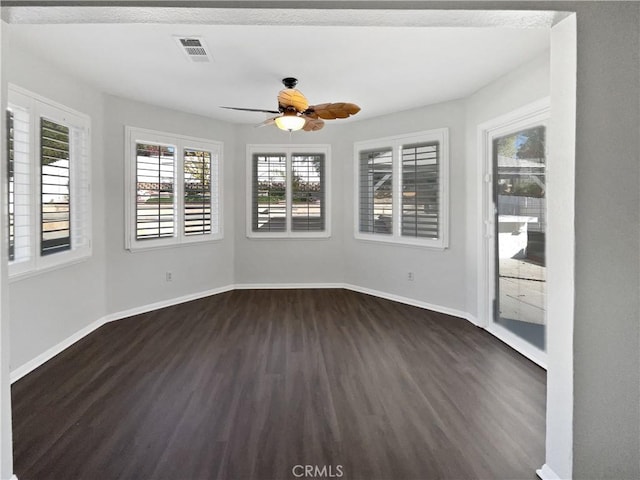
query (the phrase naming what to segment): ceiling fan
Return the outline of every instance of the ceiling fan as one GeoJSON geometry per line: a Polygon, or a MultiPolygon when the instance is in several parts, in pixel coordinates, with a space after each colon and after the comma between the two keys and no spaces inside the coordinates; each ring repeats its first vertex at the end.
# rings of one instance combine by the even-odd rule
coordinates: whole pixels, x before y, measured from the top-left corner
{"type": "Polygon", "coordinates": [[[220,107],[226,109],[277,114],[277,116],[268,119],[259,126],[275,124],[280,129],[291,132],[302,129],[306,131],[317,131],[324,127],[324,120],[346,118],[359,112],[360,107],[352,103],[341,102],[337,103],[325,103],[311,106],[304,95],[294,87],[299,83],[296,78],[288,77],[281,80],[285,88],[278,93],[278,110],[260,109],[236,107],[220,107]]]}

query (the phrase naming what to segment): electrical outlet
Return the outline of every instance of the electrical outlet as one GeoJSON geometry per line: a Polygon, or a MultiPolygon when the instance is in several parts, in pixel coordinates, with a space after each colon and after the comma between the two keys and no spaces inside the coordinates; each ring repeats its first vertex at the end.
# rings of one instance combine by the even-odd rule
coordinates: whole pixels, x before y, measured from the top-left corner
{"type": "Polygon", "coordinates": [[[171,282],[172,280],[172,272],[168,271],[167,271],[165,275],[165,278],[166,282],[171,282]]]}
{"type": "Polygon", "coordinates": [[[410,281],[414,281],[414,273],[412,272],[408,272],[407,277],[408,280],[410,281]]]}

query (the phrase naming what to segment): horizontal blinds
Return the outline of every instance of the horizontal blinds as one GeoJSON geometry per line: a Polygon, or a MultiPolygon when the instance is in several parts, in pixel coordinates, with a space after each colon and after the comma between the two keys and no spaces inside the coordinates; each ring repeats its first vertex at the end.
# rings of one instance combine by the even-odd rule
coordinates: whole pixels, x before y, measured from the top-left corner
{"type": "Polygon", "coordinates": [[[175,226],[174,195],[174,183],[175,147],[146,143],[136,143],[136,240],[154,239],[174,236],[175,226]]]}
{"type": "Polygon", "coordinates": [[[402,182],[401,223],[401,236],[437,239],[439,235],[439,142],[430,142],[402,146],[401,161],[402,182]]]}
{"type": "Polygon", "coordinates": [[[71,208],[72,242],[72,249],[77,249],[90,247],[91,230],[91,199],[88,142],[89,133],[87,128],[78,126],[70,126],[71,136],[71,164],[72,204],[71,208]]]}
{"type": "Polygon", "coordinates": [[[323,154],[294,154],[292,156],[292,226],[292,231],[325,231],[325,159],[323,154]]]}
{"type": "Polygon", "coordinates": [[[393,205],[393,161],[391,148],[378,149],[361,151],[359,158],[359,232],[366,233],[392,234],[393,219],[392,215],[393,205]]]}
{"type": "Polygon", "coordinates": [[[252,211],[252,232],[286,232],[286,159],[286,155],[279,153],[272,154],[254,154],[252,160],[253,171],[252,176],[252,190],[253,194],[252,211]]]}
{"type": "Polygon", "coordinates": [[[71,249],[71,214],[70,191],[70,128],[41,117],[40,128],[41,201],[41,242],[40,251],[43,256],[71,249]]]}
{"type": "Polygon", "coordinates": [[[8,114],[11,118],[11,122],[7,132],[10,138],[9,165],[9,212],[10,262],[15,263],[30,261],[32,244],[31,236],[32,223],[31,204],[31,172],[30,149],[30,119],[28,110],[12,105],[8,114]]]}
{"type": "Polygon", "coordinates": [[[9,110],[6,113],[7,143],[7,156],[8,166],[7,164],[8,194],[8,257],[9,261],[13,261],[15,258],[15,224],[14,215],[15,211],[14,206],[14,188],[15,184],[14,171],[14,131],[13,122],[14,124],[13,112],[9,110]]]}
{"type": "Polygon", "coordinates": [[[211,211],[211,234],[221,234],[221,221],[220,217],[221,213],[220,198],[220,163],[219,165],[220,160],[219,150],[212,151],[210,170],[210,182],[211,186],[210,191],[211,201],[210,205],[211,211]]]}
{"type": "MultiPolygon", "coordinates": [[[[184,235],[200,235],[212,233],[212,193],[211,189],[212,175],[212,153],[204,150],[185,149],[183,162],[184,182],[184,235]]],[[[217,197],[216,204],[213,209],[217,213],[217,197]]]]}

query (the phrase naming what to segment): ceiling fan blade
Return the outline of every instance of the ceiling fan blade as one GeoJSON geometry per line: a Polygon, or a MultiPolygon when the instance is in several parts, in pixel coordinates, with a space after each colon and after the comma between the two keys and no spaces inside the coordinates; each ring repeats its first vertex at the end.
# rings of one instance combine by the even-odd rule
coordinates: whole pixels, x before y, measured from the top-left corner
{"type": "Polygon", "coordinates": [[[305,115],[306,122],[303,128],[304,131],[316,131],[321,129],[324,127],[324,123],[323,119],[310,117],[305,115]]]}
{"type": "Polygon", "coordinates": [[[271,117],[273,118],[269,118],[262,122],[262,123],[255,125],[256,128],[258,128],[275,124],[275,119],[278,117],[271,117]]]}
{"type": "Polygon", "coordinates": [[[248,108],[234,107],[220,106],[220,108],[235,110],[243,111],[256,112],[260,112],[277,114],[281,113],[277,110],[257,109],[248,108]]]}
{"type": "Polygon", "coordinates": [[[310,106],[305,114],[314,114],[323,119],[349,118],[348,117],[356,114],[361,110],[358,105],[351,103],[340,102],[338,103],[327,103],[310,106]]]}
{"type": "Polygon", "coordinates": [[[299,90],[288,88],[280,91],[278,95],[278,102],[280,107],[286,110],[288,106],[289,107],[293,107],[298,112],[302,112],[306,111],[309,106],[308,100],[306,98],[299,90]]]}

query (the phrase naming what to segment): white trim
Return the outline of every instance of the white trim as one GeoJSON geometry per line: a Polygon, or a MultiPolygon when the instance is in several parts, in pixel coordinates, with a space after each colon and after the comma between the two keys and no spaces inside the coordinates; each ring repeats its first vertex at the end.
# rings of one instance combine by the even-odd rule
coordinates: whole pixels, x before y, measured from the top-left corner
{"type": "Polygon", "coordinates": [[[477,319],[472,315],[460,310],[429,303],[398,295],[388,293],[351,284],[343,283],[250,283],[246,284],[236,284],[233,288],[238,290],[257,289],[343,289],[370,295],[404,304],[421,308],[457,317],[462,318],[477,326],[477,319]]]}
{"type": "Polygon", "coordinates": [[[517,335],[513,333],[499,324],[491,322],[493,323],[484,329],[486,330],[504,343],[535,363],[542,368],[546,370],[547,368],[547,353],[535,347],[517,335]]]}
{"type": "Polygon", "coordinates": [[[477,317],[469,313],[466,313],[466,319],[477,327],[482,328],[478,321],[477,317]]]}
{"type": "Polygon", "coordinates": [[[126,125],[125,130],[125,176],[124,180],[125,190],[125,247],[129,252],[145,251],[161,248],[195,244],[203,242],[217,241],[223,239],[223,142],[212,140],[135,127],[126,125]],[[136,183],[136,146],[137,142],[148,142],[175,148],[174,167],[174,236],[155,239],[136,240],[136,203],[135,199],[137,194],[136,183]],[[184,184],[184,151],[187,149],[205,150],[211,153],[210,178],[211,198],[211,232],[199,235],[184,235],[184,202],[183,198],[184,184]]]}
{"type": "Polygon", "coordinates": [[[245,222],[245,234],[248,239],[281,239],[285,238],[298,239],[325,239],[331,237],[331,144],[246,144],[246,199],[245,222]],[[285,169],[286,189],[285,187],[286,205],[285,232],[253,232],[253,154],[281,154],[286,156],[285,169]],[[299,153],[305,154],[324,154],[324,169],[324,216],[325,224],[323,231],[296,232],[292,231],[292,174],[292,156],[299,153]]]}
{"type": "Polygon", "coordinates": [[[115,321],[142,314],[175,305],[226,292],[234,290],[234,285],[229,285],[208,290],[160,301],[145,305],[109,314],[103,317],[104,323],[115,321]]]}
{"type": "Polygon", "coordinates": [[[468,317],[468,314],[464,311],[438,305],[394,294],[392,294],[351,284],[344,284],[343,288],[356,292],[366,294],[385,299],[437,312],[457,317],[471,321],[468,317]]]}
{"type": "Polygon", "coordinates": [[[49,360],[57,355],[101,326],[105,323],[104,318],[101,318],[86,326],[31,360],[10,372],[10,379],[11,383],[15,382],[49,360]]]}
{"type": "Polygon", "coordinates": [[[77,117],[75,121],[86,122],[90,123],[90,116],[65,105],[57,102],[31,91],[10,82],[7,87],[8,91],[18,94],[47,105],[56,109],[62,111],[75,117],[77,117]]]}
{"type": "Polygon", "coordinates": [[[276,289],[337,289],[346,288],[344,284],[338,283],[254,283],[249,283],[245,284],[237,284],[233,286],[233,289],[241,290],[258,289],[265,289],[269,290],[276,289]]]}
{"type": "Polygon", "coordinates": [[[478,324],[482,327],[519,352],[545,369],[547,362],[547,354],[538,349],[493,321],[493,304],[492,300],[495,296],[495,266],[493,260],[493,241],[495,224],[491,210],[493,205],[492,188],[492,139],[532,126],[542,124],[547,125],[550,117],[550,97],[545,97],[506,114],[478,125],[477,130],[477,147],[480,170],[478,177],[478,234],[477,241],[480,248],[478,257],[477,278],[478,324]]]}
{"type": "Polygon", "coordinates": [[[450,194],[449,181],[449,128],[441,128],[355,142],[354,147],[354,199],[355,213],[353,218],[354,238],[358,240],[387,243],[397,245],[408,245],[439,250],[447,249],[449,245],[449,218],[450,214],[449,201],[450,194]],[[403,144],[425,142],[437,141],[440,147],[438,184],[439,204],[439,230],[437,239],[409,237],[401,235],[401,203],[402,181],[401,154],[403,144]],[[392,234],[366,233],[360,232],[360,151],[376,148],[390,148],[392,152],[392,234]]]}
{"type": "Polygon", "coordinates": [[[91,256],[80,256],[78,257],[69,259],[63,263],[59,263],[50,265],[36,269],[31,269],[22,271],[18,271],[9,276],[9,282],[10,284],[53,271],[65,268],[88,261],[90,260],[91,256]]]}
{"type": "Polygon", "coordinates": [[[478,226],[478,244],[481,248],[478,258],[477,280],[478,290],[478,313],[480,325],[486,328],[492,324],[492,303],[490,299],[493,293],[494,265],[488,259],[490,247],[489,243],[493,236],[494,227],[493,220],[489,220],[489,211],[493,201],[491,189],[487,187],[492,181],[491,149],[492,149],[491,141],[493,137],[501,136],[529,126],[534,123],[548,120],[550,112],[550,100],[548,96],[535,102],[531,103],[509,113],[478,125],[477,130],[477,148],[481,170],[478,176],[478,226]]]}
{"type": "Polygon", "coordinates": [[[13,383],[23,377],[89,334],[107,323],[137,315],[151,311],[213,295],[233,290],[234,286],[226,286],[218,288],[161,301],[138,307],[106,315],[78,331],[31,360],[10,372],[10,382],[13,383]]]}
{"type": "MultiPolygon", "coordinates": [[[[385,299],[464,319],[477,326],[477,318],[461,310],[451,308],[381,291],[346,283],[248,283],[244,284],[233,284],[165,300],[105,315],[47,350],[33,359],[10,372],[10,380],[12,384],[20,379],[86,336],[107,323],[115,321],[167,307],[218,294],[236,290],[259,289],[344,289],[385,299]]],[[[531,360],[539,364],[535,359],[531,360]]]]}
{"type": "Polygon", "coordinates": [[[569,480],[567,479],[562,479],[546,464],[544,464],[540,469],[536,470],[536,473],[538,477],[542,480],[569,480]]]}
{"type": "Polygon", "coordinates": [[[91,130],[91,117],[83,113],[13,84],[8,84],[8,106],[20,107],[28,112],[29,136],[28,144],[29,148],[28,158],[29,166],[28,180],[30,193],[29,215],[29,259],[25,261],[9,262],[8,270],[10,281],[15,278],[36,275],[48,270],[59,268],[88,259],[92,256],[92,201],[91,185],[92,179],[91,165],[92,153],[91,130]],[[42,168],[39,155],[41,138],[39,121],[42,117],[69,128],[70,147],[70,188],[69,192],[71,209],[71,249],[47,255],[41,255],[41,211],[42,207],[41,186],[42,168]],[[84,143],[83,151],[75,152],[79,138],[84,143]],[[84,210],[77,214],[80,208],[84,210]]]}

